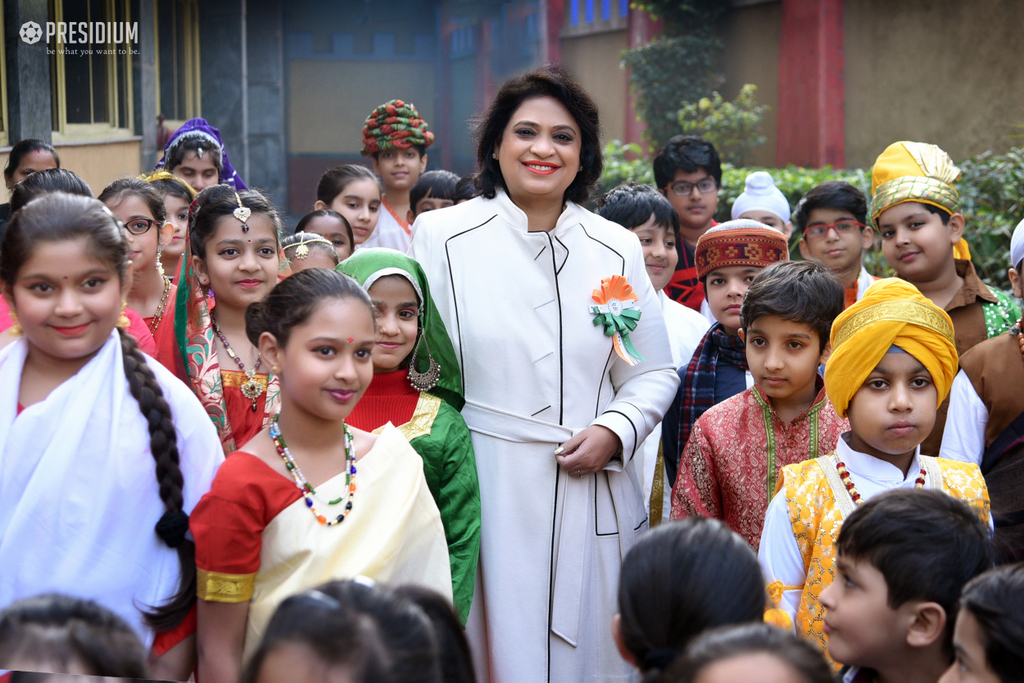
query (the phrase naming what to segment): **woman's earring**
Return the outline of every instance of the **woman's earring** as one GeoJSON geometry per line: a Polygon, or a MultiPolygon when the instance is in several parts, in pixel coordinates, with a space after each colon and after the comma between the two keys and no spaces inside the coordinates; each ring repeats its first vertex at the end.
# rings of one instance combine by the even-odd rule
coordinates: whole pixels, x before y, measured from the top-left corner
{"type": "Polygon", "coordinates": [[[23,333],[22,327],[20,325],[17,315],[12,308],[9,312],[9,316],[12,322],[13,323],[9,329],[10,334],[14,336],[21,336],[23,333]]]}
{"type": "Polygon", "coordinates": [[[493,151],[492,154],[492,159],[497,159],[497,156],[496,151],[493,151]]]}
{"type": "Polygon", "coordinates": [[[163,245],[158,245],[157,252],[157,257],[155,262],[155,266],[162,279],[166,277],[164,269],[162,263],[161,258],[164,247],[163,245]]]}
{"type": "Polygon", "coordinates": [[[123,301],[121,306],[120,315],[116,324],[116,326],[123,329],[129,327],[131,323],[130,319],[126,316],[127,302],[123,301]]]}
{"type": "Polygon", "coordinates": [[[434,388],[437,384],[440,378],[440,366],[430,353],[429,348],[424,335],[421,333],[414,348],[409,367],[408,374],[408,381],[413,388],[421,392],[427,392],[434,388]],[[424,344],[429,362],[428,368],[425,373],[419,371],[417,365],[417,360],[419,347],[421,340],[424,344]]]}

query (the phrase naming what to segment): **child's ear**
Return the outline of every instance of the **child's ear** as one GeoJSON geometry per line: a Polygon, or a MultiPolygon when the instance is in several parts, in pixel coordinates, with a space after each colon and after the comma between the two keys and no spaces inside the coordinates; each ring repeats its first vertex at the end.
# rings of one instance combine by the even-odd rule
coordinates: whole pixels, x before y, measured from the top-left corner
{"type": "Polygon", "coordinates": [[[330,208],[323,201],[317,200],[314,204],[313,210],[316,211],[327,209],[330,208]]]}
{"type": "Polygon", "coordinates": [[[425,152],[421,157],[420,162],[420,174],[424,173],[427,166],[428,156],[425,152]]]}
{"type": "Polygon", "coordinates": [[[199,280],[201,285],[205,286],[209,285],[209,277],[204,260],[197,255],[192,255],[192,266],[199,280]]]}
{"type": "Polygon", "coordinates": [[[611,627],[613,638],[619,653],[623,660],[634,667],[638,666],[635,656],[629,650],[625,644],[621,629],[621,615],[617,613],[613,616],[611,627]]]}
{"type": "Polygon", "coordinates": [[[407,211],[407,223],[412,224],[415,219],[415,215],[414,213],[411,209],[407,211]]]}
{"type": "Polygon", "coordinates": [[[907,645],[913,648],[924,648],[933,645],[944,637],[946,628],[947,616],[943,607],[936,602],[918,602],[907,604],[903,606],[911,610],[910,616],[911,620],[907,632],[906,639],[907,645]]]}
{"type": "Polygon", "coordinates": [[[788,242],[790,240],[793,234],[793,226],[792,221],[786,221],[783,228],[783,232],[788,242]]]}
{"type": "Polygon", "coordinates": [[[965,223],[964,217],[959,213],[953,213],[949,220],[950,235],[951,243],[955,246],[963,236],[963,234],[965,223]]]}
{"type": "Polygon", "coordinates": [[[1008,271],[1008,278],[1009,278],[1014,296],[1018,298],[1024,298],[1024,281],[1023,281],[1020,273],[1015,269],[1011,267],[1008,271]]]}
{"type": "Polygon", "coordinates": [[[261,335],[258,341],[258,348],[260,356],[265,359],[270,369],[272,374],[280,374],[280,364],[282,353],[282,349],[279,345],[275,336],[269,332],[265,331],[261,335]]]}
{"type": "Polygon", "coordinates": [[[745,344],[745,329],[741,328],[737,330],[737,333],[742,342],[745,344]]]}
{"type": "Polygon", "coordinates": [[[802,236],[798,241],[798,249],[801,256],[804,260],[811,260],[814,258],[809,249],[806,239],[802,236]]]}
{"type": "Polygon", "coordinates": [[[819,358],[819,365],[824,365],[827,361],[830,356],[832,349],[830,340],[826,344],[819,358]]]}
{"type": "Polygon", "coordinates": [[[174,224],[168,220],[160,229],[158,237],[158,244],[165,245],[169,243],[173,237],[174,229],[174,224]]]}

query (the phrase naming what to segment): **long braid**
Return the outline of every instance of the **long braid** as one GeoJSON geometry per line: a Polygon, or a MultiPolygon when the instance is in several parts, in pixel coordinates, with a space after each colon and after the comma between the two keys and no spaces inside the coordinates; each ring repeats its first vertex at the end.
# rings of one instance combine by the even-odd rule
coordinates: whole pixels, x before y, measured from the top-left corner
{"type": "Polygon", "coordinates": [[[187,539],[188,517],[183,510],[183,493],[184,479],[180,468],[176,434],[171,410],[155,377],[133,339],[120,330],[124,369],[131,393],[138,403],[142,414],[145,418],[150,436],[150,449],[156,465],[156,475],[160,496],[167,509],[154,530],[168,546],[177,550],[181,567],[179,589],[176,595],[162,605],[151,607],[145,614],[148,624],[157,631],[167,631],[177,626],[185,617],[196,600],[195,542],[187,539]]]}

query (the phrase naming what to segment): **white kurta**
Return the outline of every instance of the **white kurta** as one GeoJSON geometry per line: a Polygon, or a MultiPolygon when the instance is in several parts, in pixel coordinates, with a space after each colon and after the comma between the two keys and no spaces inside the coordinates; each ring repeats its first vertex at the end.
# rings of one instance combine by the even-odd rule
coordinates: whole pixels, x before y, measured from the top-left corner
{"type": "Polygon", "coordinates": [[[988,408],[978,395],[966,373],[961,369],[956,376],[952,385],[949,397],[948,417],[944,429],[940,457],[974,464],[980,467],[985,449],[985,435],[989,414],[988,408]]]}
{"type": "MultiPolygon", "coordinates": [[[[22,338],[0,352],[0,568],[0,608],[25,597],[52,591],[95,600],[130,622],[148,646],[154,636],[143,620],[141,609],[162,603],[177,592],[180,570],[177,552],[161,541],[153,529],[166,509],[160,498],[146,422],[124,376],[121,343],[115,332],[92,360],[38,403],[31,405],[17,416],[17,397],[28,344],[22,338]]],[[[189,513],[209,487],[224,455],[215,429],[192,391],[152,358],[145,359],[161,387],[173,414],[183,479],[184,510],[189,513]]]]}
{"type": "Polygon", "coordinates": [[[501,683],[555,681],[627,681],[632,673],[618,655],[610,633],[621,559],[648,525],[633,456],[673,399],[678,383],[659,302],[646,273],[637,236],[569,202],[552,232],[527,232],[527,216],[500,190],[495,200],[481,198],[420,216],[410,254],[423,266],[461,365],[467,405],[462,412],[472,433],[481,491],[482,521],[480,570],[468,631],[482,679],[501,683]],[[614,353],[611,341],[593,321],[591,295],[605,277],[624,275],[637,293],[642,317],[630,338],[645,361],[632,368],[614,353]],[[591,424],[603,425],[620,436],[624,454],[599,473],[579,479],[560,469],[553,453],[556,446],[591,424]]]}
{"type": "Polygon", "coordinates": [[[357,247],[357,249],[380,247],[394,249],[403,253],[408,251],[411,239],[409,230],[402,226],[392,213],[386,202],[381,202],[377,225],[366,241],[357,247]]]}

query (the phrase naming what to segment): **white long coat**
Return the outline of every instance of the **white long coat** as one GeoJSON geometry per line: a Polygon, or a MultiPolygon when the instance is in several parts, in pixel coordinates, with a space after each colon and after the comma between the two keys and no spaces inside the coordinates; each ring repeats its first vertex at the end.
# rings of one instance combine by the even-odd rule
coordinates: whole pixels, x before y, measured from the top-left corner
{"type": "Polygon", "coordinates": [[[554,681],[626,681],[631,671],[618,655],[610,634],[621,559],[648,525],[641,488],[632,457],[674,398],[678,383],[660,305],[646,273],[640,243],[634,234],[569,202],[552,232],[528,232],[525,214],[500,190],[494,200],[481,198],[419,217],[410,254],[423,265],[437,306],[451,336],[461,366],[467,406],[462,412],[472,433],[481,489],[482,521],[480,570],[468,628],[481,679],[498,683],[554,681]],[[629,337],[645,361],[632,368],[619,358],[589,309],[603,278],[624,275],[640,297],[641,322],[629,337]],[[601,472],[580,479],[559,468],[553,452],[558,445],[591,424],[601,424],[620,436],[624,451],[601,472]]]}

